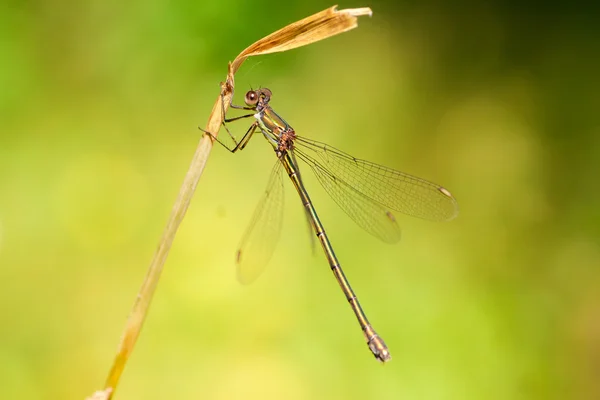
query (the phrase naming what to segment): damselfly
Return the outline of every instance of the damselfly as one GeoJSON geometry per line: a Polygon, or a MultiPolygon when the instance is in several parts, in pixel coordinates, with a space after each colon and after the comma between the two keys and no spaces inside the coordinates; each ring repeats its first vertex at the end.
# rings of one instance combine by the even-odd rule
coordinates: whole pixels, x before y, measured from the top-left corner
{"type": "Polygon", "coordinates": [[[283,210],[283,190],[282,169],[287,173],[300,197],[313,230],[322,246],[331,269],[355,314],[365,336],[368,346],[376,358],[383,362],[390,360],[391,356],[387,346],[370,324],[356,296],[344,274],[301,178],[297,159],[304,161],[316,175],[317,179],[332,198],[356,223],[368,232],[386,242],[394,243],[400,239],[400,231],[392,211],[432,220],[450,220],[458,214],[457,202],[448,190],[431,182],[354,157],[323,143],[298,136],[293,128],[269,106],[272,94],[268,88],[248,91],[245,96],[246,106],[230,106],[234,108],[254,111],[248,114],[224,120],[223,124],[236,146],[232,148],[219,141],[225,147],[232,152],[244,149],[254,133],[258,129],[272,146],[278,159],[272,171],[267,188],[242,239],[236,258],[238,278],[242,283],[250,283],[258,277],[270,259],[280,232],[283,210]],[[225,123],[254,116],[254,121],[239,142],[230,132],[225,123]]]}

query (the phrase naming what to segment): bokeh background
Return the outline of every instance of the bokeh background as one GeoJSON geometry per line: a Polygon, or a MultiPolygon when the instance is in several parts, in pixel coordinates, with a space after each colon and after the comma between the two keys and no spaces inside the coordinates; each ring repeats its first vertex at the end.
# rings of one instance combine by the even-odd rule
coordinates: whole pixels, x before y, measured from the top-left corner
{"type": "MultiPolygon", "coordinates": [[[[373,18],[361,18],[357,30],[298,50],[249,60],[236,76],[238,104],[247,88],[265,86],[274,91],[273,105],[302,135],[327,142],[352,154],[441,183],[455,194],[462,210],[458,220],[438,224],[398,215],[404,237],[396,247],[381,243],[355,226],[306,172],[306,183],[348,276],[374,326],[392,349],[393,361],[382,367],[371,357],[356,322],[319,250],[312,255],[302,209],[292,187],[286,182],[286,218],[279,246],[265,274],[248,288],[236,283],[234,260],[235,250],[276,161],[268,144],[258,136],[238,155],[215,146],[186,218],[176,238],[140,340],[125,371],[116,399],[600,399],[600,38],[599,11],[576,3],[545,3],[542,8],[517,2],[374,1],[367,3],[350,0],[342,8],[371,6],[373,18]]],[[[27,1],[0,2],[0,397],[8,399],[81,399],[102,387],[129,311],[144,276],[197,143],[226,73],[227,62],[252,42],[285,25],[333,5],[322,1],[27,1]]]]}

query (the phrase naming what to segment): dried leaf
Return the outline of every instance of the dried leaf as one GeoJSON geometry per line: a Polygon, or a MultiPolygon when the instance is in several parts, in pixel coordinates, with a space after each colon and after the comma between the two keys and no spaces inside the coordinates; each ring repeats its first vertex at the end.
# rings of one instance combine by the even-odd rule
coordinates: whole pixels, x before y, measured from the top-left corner
{"type": "Polygon", "coordinates": [[[371,16],[372,12],[370,8],[361,8],[340,10],[336,10],[337,5],[291,24],[263,38],[251,45],[240,53],[235,59],[232,64],[231,72],[235,74],[241,65],[248,57],[253,56],[285,51],[310,44],[350,30],[357,26],[357,16],[367,15],[371,16]]]}

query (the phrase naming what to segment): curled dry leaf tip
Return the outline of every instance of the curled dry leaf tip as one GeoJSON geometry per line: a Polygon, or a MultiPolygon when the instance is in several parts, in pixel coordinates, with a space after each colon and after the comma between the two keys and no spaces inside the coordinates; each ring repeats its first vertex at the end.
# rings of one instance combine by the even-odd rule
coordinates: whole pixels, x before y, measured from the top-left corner
{"type": "Polygon", "coordinates": [[[228,75],[228,80],[233,78],[233,76],[248,57],[253,56],[285,51],[310,44],[353,29],[357,26],[357,17],[362,16],[372,16],[372,12],[370,8],[366,7],[360,8],[338,10],[336,5],[318,13],[288,25],[250,45],[237,56],[231,64],[228,75]]]}

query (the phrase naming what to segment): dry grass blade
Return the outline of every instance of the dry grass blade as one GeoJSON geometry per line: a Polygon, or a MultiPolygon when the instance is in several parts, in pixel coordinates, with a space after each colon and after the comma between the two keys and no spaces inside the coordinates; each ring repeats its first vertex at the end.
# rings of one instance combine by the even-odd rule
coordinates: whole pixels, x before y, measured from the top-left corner
{"type": "MultiPolygon", "coordinates": [[[[179,226],[185,215],[212,148],[213,138],[205,133],[200,140],[170,215],[168,221],[141,288],[128,318],[119,347],[103,391],[96,393],[94,398],[111,398],[139,335],[166,259],[179,226]]],[[[337,11],[335,6],[289,25],[256,42],[240,53],[229,67],[227,81],[221,85],[221,92],[214,105],[205,130],[217,134],[230,103],[234,87],[234,74],[249,56],[285,51],[309,44],[349,30],[357,26],[356,16],[371,15],[371,10],[367,8],[350,9],[337,11]]]]}
{"type": "Polygon", "coordinates": [[[372,12],[370,8],[364,8],[337,10],[337,5],[323,11],[286,26],[256,42],[241,52],[232,63],[231,73],[235,74],[243,62],[250,56],[267,54],[285,51],[310,44],[344,32],[357,27],[357,16],[367,15],[371,16],[372,12]]]}

